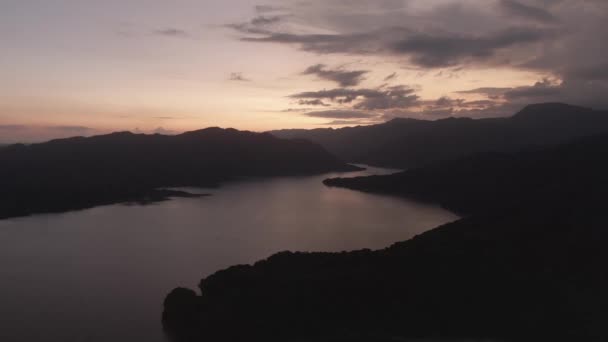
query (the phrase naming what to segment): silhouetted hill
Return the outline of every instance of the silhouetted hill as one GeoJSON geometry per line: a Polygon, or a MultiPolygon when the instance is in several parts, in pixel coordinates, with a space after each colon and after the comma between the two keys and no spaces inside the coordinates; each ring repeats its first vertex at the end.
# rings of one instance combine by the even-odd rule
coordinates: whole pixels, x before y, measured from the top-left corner
{"type": "Polygon", "coordinates": [[[490,118],[486,119],[452,118],[430,121],[407,119],[395,119],[384,124],[336,129],[292,130],[272,131],[278,137],[304,138],[321,144],[331,152],[347,161],[383,166],[406,168],[422,166],[438,161],[459,158],[470,154],[491,151],[509,152],[532,146],[543,146],[566,142],[572,139],[608,131],[608,112],[556,103],[529,105],[510,118],[490,118]]]}
{"type": "Polygon", "coordinates": [[[608,135],[599,135],[556,147],[519,153],[479,155],[388,176],[329,180],[327,184],[416,197],[438,202],[471,215],[383,250],[339,253],[281,253],[252,265],[235,266],[208,277],[200,282],[201,296],[187,289],[176,289],[165,300],[164,324],[168,332],[178,341],[385,341],[401,341],[407,338],[424,338],[428,340],[459,339],[514,341],[602,341],[607,339],[608,272],[604,264],[608,257],[608,212],[605,201],[608,190],[608,135]]]}
{"type": "Polygon", "coordinates": [[[198,186],[216,186],[219,182],[241,177],[261,177],[283,175],[300,175],[353,169],[317,145],[303,140],[285,140],[266,134],[239,131],[232,129],[209,128],[173,136],[135,134],[128,132],[122,132],[86,138],[82,137],[54,140],[46,143],[27,145],[13,145],[0,150],[0,218],[44,212],[53,212],[90,207],[95,205],[127,201],[143,201],[163,199],[168,195],[187,195],[179,192],[158,191],[159,187],[198,186]]]}
{"type": "Polygon", "coordinates": [[[608,134],[604,134],[580,139],[574,142],[545,149],[524,151],[517,153],[492,153],[478,154],[451,161],[439,162],[428,166],[386,176],[379,176],[329,179],[324,181],[325,185],[344,187],[364,191],[405,196],[438,203],[451,210],[466,214],[481,214],[520,205],[525,202],[532,207],[542,206],[547,200],[570,201],[592,198],[602,203],[608,191],[608,134]]]}

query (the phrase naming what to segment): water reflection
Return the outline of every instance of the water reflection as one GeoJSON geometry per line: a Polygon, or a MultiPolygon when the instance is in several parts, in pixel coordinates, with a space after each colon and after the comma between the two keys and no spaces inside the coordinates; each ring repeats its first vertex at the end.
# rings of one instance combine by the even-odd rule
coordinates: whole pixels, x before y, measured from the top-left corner
{"type": "MultiPolygon", "coordinates": [[[[195,287],[201,277],[232,264],[249,263],[282,250],[335,251],[365,248],[381,248],[457,218],[456,216],[439,208],[401,199],[368,194],[342,189],[324,187],[320,181],[340,174],[329,174],[311,177],[280,178],[232,183],[217,189],[196,189],[214,194],[207,198],[179,199],[148,206],[105,206],[84,211],[0,221],[0,327],[0,341],[163,341],[159,320],[162,301],[166,293],[176,286],[195,287]]],[[[395,170],[373,168],[365,171],[347,175],[391,173],[395,170]]]]}

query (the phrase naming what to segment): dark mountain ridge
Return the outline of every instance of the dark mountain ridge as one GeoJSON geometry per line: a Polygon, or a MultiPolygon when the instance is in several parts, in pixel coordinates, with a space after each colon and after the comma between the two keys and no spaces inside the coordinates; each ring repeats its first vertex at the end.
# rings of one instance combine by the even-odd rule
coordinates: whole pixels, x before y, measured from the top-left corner
{"type": "Polygon", "coordinates": [[[176,289],[165,299],[164,326],[175,341],[402,341],[407,340],[602,341],[607,339],[608,272],[604,264],[608,257],[608,241],[606,197],[608,193],[608,133],[554,147],[514,153],[482,154],[403,172],[396,175],[327,180],[328,185],[420,198],[441,203],[470,216],[379,251],[366,250],[340,253],[280,253],[253,265],[234,266],[203,279],[200,284],[201,296],[188,289],[176,289]]]}
{"type": "Polygon", "coordinates": [[[182,192],[158,190],[163,187],[198,186],[216,186],[221,182],[242,177],[262,177],[284,175],[302,175],[355,169],[327,152],[320,146],[303,140],[286,140],[277,138],[269,134],[237,131],[233,129],[210,128],[174,136],[135,134],[128,132],[121,132],[85,138],[81,137],[54,140],[44,143],[28,145],[19,144],[0,149],[0,188],[0,218],[46,212],[55,212],[117,202],[164,199],[168,195],[188,195],[182,192]]]}
{"type": "Polygon", "coordinates": [[[407,168],[423,166],[442,160],[454,159],[471,154],[491,151],[496,152],[511,152],[535,146],[545,146],[566,142],[573,139],[608,131],[608,112],[558,103],[546,103],[527,106],[512,117],[479,119],[461,118],[451,118],[432,121],[409,119],[395,119],[383,124],[336,129],[290,130],[274,131],[270,133],[280,137],[305,138],[320,144],[332,153],[347,161],[388,167],[407,168]]]}
{"type": "Polygon", "coordinates": [[[605,157],[608,153],[608,133],[579,139],[570,143],[543,149],[532,149],[515,153],[481,153],[454,160],[439,162],[425,167],[413,169],[385,176],[379,176],[326,179],[323,184],[363,191],[396,195],[438,203],[446,208],[464,215],[477,215],[527,204],[531,207],[542,207],[548,201],[561,201],[572,202],[580,199],[604,201],[603,197],[608,194],[608,162],[605,157]]]}

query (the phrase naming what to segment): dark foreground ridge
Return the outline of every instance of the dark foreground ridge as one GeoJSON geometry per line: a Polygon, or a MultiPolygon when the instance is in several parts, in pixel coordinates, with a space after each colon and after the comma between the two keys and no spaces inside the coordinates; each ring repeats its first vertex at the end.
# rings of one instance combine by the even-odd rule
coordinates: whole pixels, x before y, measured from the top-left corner
{"type": "Polygon", "coordinates": [[[286,140],[277,138],[269,134],[239,131],[232,129],[210,128],[174,136],[136,134],[124,132],[86,138],[80,137],[56,140],[45,143],[29,145],[13,145],[0,149],[0,218],[22,216],[36,213],[59,212],[92,207],[98,205],[125,202],[152,202],[178,196],[194,196],[183,191],[162,190],[158,188],[189,186],[216,186],[221,182],[243,177],[259,177],[315,174],[333,171],[350,171],[357,168],[346,164],[327,152],[321,146],[302,140],[286,140]]]}
{"type": "Polygon", "coordinates": [[[482,155],[440,164],[392,176],[327,181],[332,185],[347,185],[351,188],[408,195],[441,202],[470,216],[382,250],[335,253],[281,253],[250,266],[237,266],[215,273],[200,282],[201,296],[188,289],[175,289],[165,300],[164,327],[176,341],[399,341],[422,338],[428,340],[463,339],[488,339],[502,341],[602,341],[608,339],[608,290],[608,271],[604,264],[608,257],[608,212],[605,201],[608,191],[608,134],[548,149],[511,154],[482,155]]]}
{"type": "Polygon", "coordinates": [[[283,138],[304,138],[320,144],[330,152],[349,162],[406,169],[428,165],[438,161],[459,158],[471,154],[491,151],[498,152],[512,152],[535,146],[545,146],[567,142],[573,139],[608,131],[608,111],[603,111],[557,103],[546,103],[527,106],[513,116],[506,118],[488,118],[484,119],[454,118],[436,120],[396,119],[383,124],[336,129],[288,130],[274,131],[270,133],[283,138]]]}

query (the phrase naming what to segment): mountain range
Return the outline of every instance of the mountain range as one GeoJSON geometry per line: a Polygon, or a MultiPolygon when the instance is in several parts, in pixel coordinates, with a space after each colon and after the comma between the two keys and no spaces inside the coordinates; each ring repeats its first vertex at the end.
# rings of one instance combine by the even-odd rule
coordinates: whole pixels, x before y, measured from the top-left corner
{"type": "MultiPolygon", "coordinates": [[[[166,331],[176,341],[356,341],[442,341],[451,340],[532,341],[607,341],[608,272],[606,268],[608,238],[606,197],[608,193],[608,132],[577,138],[572,130],[569,142],[550,144],[565,139],[566,124],[556,119],[545,119],[552,114],[537,112],[539,108],[555,108],[551,105],[530,106],[513,118],[502,119],[503,123],[521,120],[545,129],[537,132],[544,139],[532,141],[515,149],[480,152],[433,162],[388,176],[327,179],[325,185],[417,199],[440,204],[461,214],[463,218],[381,250],[334,253],[280,253],[251,265],[237,265],[201,279],[198,292],[182,288],[175,289],[165,298],[163,320],[166,331]],[[558,127],[559,134],[551,131],[550,127],[558,127]]],[[[582,121],[601,114],[559,104],[562,109],[581,110],[582,121]]],[[[560,114],[564,122],[571,122],[569,114],[560,114]]]]}
{"type": "Polygon", "coordinates": [[[292,175],[304,175],[358,169],[341,161],[316,144],[303,140],[284,140],[265,133],[255,133],[231,129],[210,128],[174,136],[135,134],[128,132],[121,132],[87,138],[79,137],[55,140],[44,143],[28,145],[18,144],[0,149],[0,218],[20,216],[36,213],[55,212],[92,207],[96,205],[130,201],[146,202],[164,199],[168,196],[191,196],[186,192],[159,188],[192,186],[205,187],[216,186],[221,182],[244,177],[262,177],[292,175]]]}
{"type": "Polygon", "coordinates": [[[451,118],[432,121],[412,119],[395,119],[379,125],[350,127],[338,129],[282,130],[269,132],[279,137],[308,139],[321,145],[332,153],[346,161],[386,167],[409,168],[427,165],[437,161],[453,159],[480,152],[509,152],[536,146],[540,147],[564,142],[581,137],[608,131],[608,112],[558,103],[545,103],[527,106],[511,117],[478,119],[464,118],[451,118]]]}

